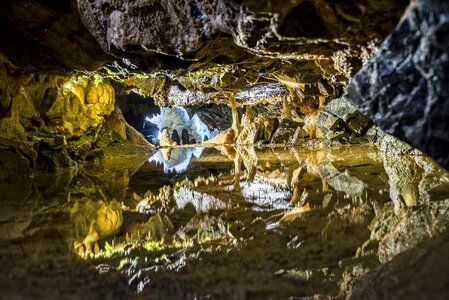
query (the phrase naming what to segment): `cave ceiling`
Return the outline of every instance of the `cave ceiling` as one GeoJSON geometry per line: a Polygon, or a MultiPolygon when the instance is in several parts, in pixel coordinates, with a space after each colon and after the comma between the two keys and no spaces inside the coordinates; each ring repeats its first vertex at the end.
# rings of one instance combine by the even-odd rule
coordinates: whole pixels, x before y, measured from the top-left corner
{"type": "Polygon", "coordinates": [[[224,101],[231,92],[242,103],[256,103],[265,97],[287,93],[288,88],[295,89],[300,97],[305,97],[330,99],[341,94],[348,81],[362,66],[396,25],[408,1],[390,0],[377,1],[355,0],[230,1],[220,0],[199,1],[175,0],[160,1],[150,0],[127,1],[121,0],[68,0],[56,2],[44,0],[28,1],[2,1],[0,31],[3,42],[0,46],[1,58],[10,70],[33,73],[44,72],[63,74],[95,71],[143,94],[157,97],[160,105],[188,105],[214,101],[224,101]]]}

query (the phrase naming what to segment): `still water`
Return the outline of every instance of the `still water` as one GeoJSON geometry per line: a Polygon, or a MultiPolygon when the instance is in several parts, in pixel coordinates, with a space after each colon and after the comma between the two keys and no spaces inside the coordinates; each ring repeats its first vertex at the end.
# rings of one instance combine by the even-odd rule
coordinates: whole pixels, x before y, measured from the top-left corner
{"type": "Polygon", "coordinates": [[[449,221],[449,174],[424,156],[401,156],[379,153],[375,147],[364,145],[348,145],[329,148],[311,145],[307,148],[185,148],[163,149],[148,156],[93,162],[72,170],[55,173],[37,173],[28,178],[15,178],[0,184],[2,207],[0,215],[0,262],[4,269],[0,277],[0,287],[5,298],[47,297],[52,298],[171,298],[205,298],[251,299],[310,296],[343,297],[348,293],[352,279],[442,231],[449,221]]]}

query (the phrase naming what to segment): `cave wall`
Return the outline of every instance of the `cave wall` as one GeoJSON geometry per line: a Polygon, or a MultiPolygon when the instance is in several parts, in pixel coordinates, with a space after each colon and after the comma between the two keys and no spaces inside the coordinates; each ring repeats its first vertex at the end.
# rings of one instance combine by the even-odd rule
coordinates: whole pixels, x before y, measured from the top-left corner
{"type": "Polygon", "coordinates": [[[449,3],[443,1],[425,0],[414,1],[395,30],[385,41],[379,50],[366,66],[352,79],[347,90],[348,99],[384,130],[428,154],[447,169],[449,165],[449,158],[447,154],[449,150],[449,105],[447,87],[449,83],[449,39],[449,3]]]}
{"type": "Polygon", "coordinates": [[[53,73],[62,74],[68,71],[79,70],[95,70],[102,66],[106,61],[111,60],[110,56],[105,53],[81,22],[76,0],[61,0],[57,1],[39,0],[30,1],[22,0],[5,0],[0,2],[0,36],[2,41],[0,45],[0,51],[3,57],[2,61],[7,60],[12,68],[25,72],[53,73]]]}
{"type": "MultiPolygon", "coordinates": [[[[111,84],[98,77],[78,76],[63,76],[44,73],[25,74],[11,71],[5,62],[0,67],[0,130],[1,134],[0,155],[4,169],[18,160],[21,166],[50,170],[75,166],[77,161],[104,156],[104,148],[123,143],[134,133],[120,135],[121,128],[126,126],[125,122],[117,124],[108,116],[121,114],[119,108],[115,107],[115,91],[111,84]],[[18,158],[11,160],[15,153],[18,158]]],[[[149,146],[141,141],[141,145],[149,146]]]]}
{"type": "Polygon", "coordinates": [[[0,36],[3,42],[0,46],[1,77],[0,120],[2,147],[19,151],[34,165],[41,161],[56,167],[72,166],[74,161],[101,156],[106,146],[118,144],[125,139],[149,147],[125,121],[119,108],[115,106],[115,94],[133,90],[145,96],[153,96],[157,105],[187,105],[228,104],[235,98],[238,106],[266,105],[268,109],[264,113],[282,117],[287,107],[296,122],[306,122],[307,115],[314,115],[328,102],[341,94],[349,79],[369,58],[383,39],[394,27],[405,5],[402,0],[364,1],[299,0],[291,1],[240,1],[218,0],[205,1],[103,0],[66,0],[55,3],[46,0],[20,1],[7,0],[0,3],[0,36]]]}

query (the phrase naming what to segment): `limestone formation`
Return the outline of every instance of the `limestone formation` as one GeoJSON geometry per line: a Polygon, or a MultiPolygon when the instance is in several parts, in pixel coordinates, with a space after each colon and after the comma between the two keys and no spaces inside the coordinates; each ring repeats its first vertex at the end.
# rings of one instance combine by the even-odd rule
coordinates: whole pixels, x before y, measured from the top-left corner
{"type": "Polygon", "coordinates": [[[342,141],[348,141],[356,137],[363,136],[370,127],[371,123],[369,119],[356,109],[346,98],[342,97],[333,100],[325,106],[323,110],[317,114],[316,126],[319,130],[319,136],[325,137],[326,139],[342,141]]]}
{"type": "Polygon", "coordinates": [[[161,147],[172,147],[177,146],[177,143],[171,139],[170,134],[168,130],[169,129],[164,129],[161,133],[161,135],[160,142],[159,142],[161,147]]]}

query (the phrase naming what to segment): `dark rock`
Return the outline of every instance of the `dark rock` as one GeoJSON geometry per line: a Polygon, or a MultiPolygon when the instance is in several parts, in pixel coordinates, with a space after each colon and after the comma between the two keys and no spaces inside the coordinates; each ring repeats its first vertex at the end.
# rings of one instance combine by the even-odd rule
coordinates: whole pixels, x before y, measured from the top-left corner
{"type": "Polygon", "coordinates": [[[271,143],[276,144],[285,144],[290,142],[297,129],[297,128],[301,128],[305,125],[303,123],[297,122],[292,121],[284,119],[280,123],[275,132],[272,134],[271,143]]]}
{"type": "Polygon", "coordinates": [[[7,0],[0,3],[0,37],[3,42],[0,46],[0,51],[10,63],[11,67],[19,69],[23,72],[52,72],[65,73],[72,70],[96,70],[104,63],[112,58],[104,52],[82,23],[79,14],[75,0],[63,0],[55,2],[42,0],[25,1],[21,0],[7,0]]]}
{"type": "Polygon", "coordinates": [[[178,130],[173,130],[171,137],[173,141],[174,141],[179,145],[181,141],[180,137],[177,131],[178,130]]]}
{"type": "Polygon", "coordinates": [[[447,88],[449,84],[449,39],[449,3],[444,1],[426,0],[413,1],[406,15],[396,29],[385,41],[377,53],[370,61],[352,80],[347,90],[348,99],[384,130],[428,154],[445,167],[449,168],[449,109],[449,94],[447,88]]]}
{"type": "Polygon", "coordinates": [[[27,176],[31,174],[31,170],[30,161],[17,150],[15,149],[0,149],[0,182],[3,181],[14,180],[18,176],[27,176]]]}
{"type": "Polygon", "coordinates": [[[449,232],[446,230],[442,235],[432,238],[425,243],[421,243],[415,248],[410,249],[393,258],[390,262],[383,265],[353,281],[352,294],[347,298],[354,299],[442,299],[446,297],[449,292],[447,284],[447,275],[446,271],[449,267],[449,232]]]}
{"type": "Polygon", "coordinates": [[[161,53],[172,54],[187,54],[198,50],[204,42],[203,37],[207,37],[215,33],[220,23],[219,15],[226,16],[226,11],[218,5],[218,1],[194,2],[196,8],[192,10],[192,1],[185,0],[179,1],[162,1],[149,0],[127,1],[120,0],[111,2],[102,0],[97,1],[79,0],[78,4],[83,22],[104,49],[108,51],[118,50],[125,51],[144,51],[144,49],[157,50],[161,53]],[[191,12],[195,11],[196,18],[191,12]]]}
{"type": "Polygon", "coordinates": [[[198,106],[190,107],[186,107],[186,111],[192,116],[196,113],[198,117],[208,128],[210,130],[218,129],[220,131],[224,130],[231,127],[232,123],[232,117],[231,110],[229,106],[224,104],[217,104],[215,105],[198,106]]]}
{"type": "MultiPolygon", "coordinates": [[[[37,159],[36,163],[36,167],[38,170],[49,171],[53,171],[67,168],[76,167],[76,162],[72,160],[68,154],[65,150],[60,151],[48,150],[40,150],[37,159]]],[[[88,154],[89,152],[87,151],[83,154],[88,154]]]]}
{"type": "Polygon", "coordinates": [[[343,97],[333,100],[325,106],[323,110],[318,115],[316,124],[317,128],[321,131],[325,138],[332,140],[345,141],[364,135],[371,124],[370,120],[359,111],[343,97]]]}
{"type": "Polygon", "coordinates": [[[189,144],[189,134],[187,130],[187,129],[184,128],[182,131],[181,137],[181,141],[183,145],[188,144],[189,144]]]}

